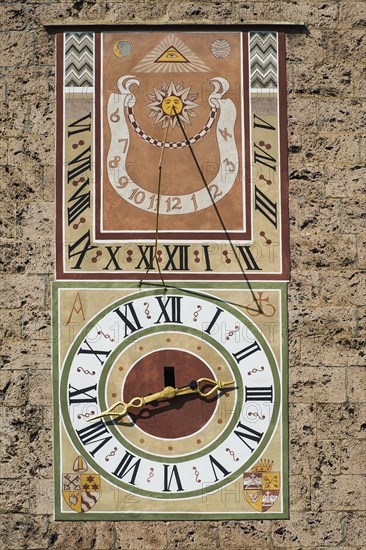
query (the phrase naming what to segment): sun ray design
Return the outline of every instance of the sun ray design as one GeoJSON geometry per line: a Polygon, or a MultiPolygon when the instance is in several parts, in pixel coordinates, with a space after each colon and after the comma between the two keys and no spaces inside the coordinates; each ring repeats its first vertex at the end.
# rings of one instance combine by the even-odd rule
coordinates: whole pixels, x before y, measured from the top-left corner
{"type": "Polygon", "coordinates": [[[171,81],[169,85],[164,81],[160,90],[154,88],[154,93],[147,96],[152,102],[146,106],[151,109],[147,117],[156,119],[154,124],[162,123],[162,127],[166,128],[169,123],[174,130],[179,119],[182,123],[191,125],[191,118],[197,117],[197,113],[193,110],[200,106],[193,101],[197,99],[198,94],[190,93],[191,87],[184,87],[183,81],[176,85],[171,81]]]}

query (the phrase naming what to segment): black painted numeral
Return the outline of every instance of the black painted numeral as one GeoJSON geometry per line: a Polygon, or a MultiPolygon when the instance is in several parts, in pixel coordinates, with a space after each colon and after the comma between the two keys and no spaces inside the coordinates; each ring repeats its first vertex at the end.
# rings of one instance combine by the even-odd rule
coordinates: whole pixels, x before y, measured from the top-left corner
{"type": "Polygon", "coordinates": [[[249,356],[258,351],[261,349],[256,341],[254,343],[249,345],[241,350],[232,355],[236,360],[238,364],[249,356]]]}
{"type": "Polygon", "coordinates": [[[178,469],[176,465],[172,466],[164,464],[164,487],[163,491],[166,492],[171,492],[171,487],[173,480],[173,476],[174,478],[176,487],[177,487],[176,491],[184,491],[178,471],[178,469]],[[170,473],[170,469],[171,467],[171,471],[170,473]]]}
{"type": "Polygon", "coordinates": [[[216,483],[219,479],[216,468],[221,471],[222,478],[223,477],[225,477],[231,473],[231,472],[225,469],[223,465],[218,462],[212,455],[209,455],[209,457],[212,469],[215,477],[215,479],[216,483]]]}
{"type": "Polygon", "coordinates": [[[168,260],[166,264],[163,269],[165,271],[170,270],[178,270],[185,271],[189,270],[188,253],[189,245],[175,245],[171,251],[170,245],[164,245],[164,247],[168,256],[168,260]]]}
{"type": "Polygon", "coordinates": [[[181,303],[182,297],[169,296],[164,304],[163,298],[158,296],[156,299],[160,307],[161,313],[158,319],[154,324],[160,324],[162,317],[164,317],[164,323],[182,323],[181,318],[181,303]]]}
{"type": "Polygon", "coordinates": [[[242,431],[234,430],[234,434],[248,447],[251,452],[255,450],[248,444],[247,440],[252,441],[258,445],[263,437],[264,432],[259,432],[239,422],[236,427],[242,431]]]}
{"type": "Polygon", "coordinates": [[[120,317],[123,322],[125,327],[125,332],[124,336],[126,339],[126,336],[141,329],[142,327],[136,313],[133,303],[129,301],[129,303],[124,304],[124,314],[119,307],[113,311],[120,317]]]}
{"type": "Polygon", "coordinates": [[[78,188],[74,194],[69,198],[68,203],[72,203],[67,209],[68,221],[68,225],[70,225],[78,218],[82,215],[84,211],[90,208],[91,203],[90,198],[90,191],[83,192],[89,185],[89,179],[87,179],[80,188],[78,188]]]}
{"type": "Polygon", "coordinates": [[[89,425],[84,428],[76,431],[81,441],[84,446],[96,443],[98,444],[90,453],[93,457],[106,443],[112,439],[112,435],[110,434],[103,421],[103,419],[91,425],[89,425]]]}
{"type": "Polygon", "coordinates": [[[84,123],[86,124],[82,124],[83,122],[88,120],[89,119],[91,121],[91,112],[88,113],[88,114],[69,124],[68,127],[68,137],[69,137],[76,134],[81,133],[86,131],[89,132],[91,131],[91,122],[88,122],[84,123]],[[73,130],[69,131],[71,127],[73,130]]]}
{"type": "Polygon", "coordinates": [[[100,356],[104,356],[106,359],[111,352],[111,350],[107,351],[103,350],[96,350],[92,348],[87,340],[85,338],[84,343],[86,344],[87,348],[80,348],[78,351],[78,355],[81,354],[89,354],[93,355],[97,358],[101,365],[103,365],[105,360],[101,360],[100,356]]]}
{"type": "Polygon", "coordinates": [[[245,401],[264,401],[273,402],[273,386],[267,387],[245,387],[245,401]]]}
{"type": "Polygon", "coordinates": [[[117,467],[113,474],[120,479],[124,478],[127,474],[131,472],[131,477],[129,483],[135,486],[136,477],[140,466],[141,460],[139,457],[133,464],[133,460],[137,457],[126,451],[124,456],[117,467]]]}
{"type": "Polygon", "coordinates": [[[97,384],[79,389],[74,387],[69,383],[69,404],[72,405],[82,403],[92,403],[97,404],[97,399],[96,395],[92,395],[91,391],[92,392],[96,392],[97,384]]]}

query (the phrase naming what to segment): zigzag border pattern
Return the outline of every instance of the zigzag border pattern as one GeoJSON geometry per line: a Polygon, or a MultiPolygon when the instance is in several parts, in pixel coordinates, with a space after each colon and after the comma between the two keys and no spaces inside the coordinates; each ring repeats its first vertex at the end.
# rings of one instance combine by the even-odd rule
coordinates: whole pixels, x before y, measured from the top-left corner
{"type": "Polygon", "coordinates": [[[250,34],[250,76],[251,88],[273,89],[278,87],[278,72],[277,49],[277,33],[273,32],[254,32],[250,34]]]}
{"type": "Polygon", "coordinates": [[[93,87],[93,69],[94,47],[94,33],[65,33],[64,37],[65,75],[65,87],[93,87]]]}

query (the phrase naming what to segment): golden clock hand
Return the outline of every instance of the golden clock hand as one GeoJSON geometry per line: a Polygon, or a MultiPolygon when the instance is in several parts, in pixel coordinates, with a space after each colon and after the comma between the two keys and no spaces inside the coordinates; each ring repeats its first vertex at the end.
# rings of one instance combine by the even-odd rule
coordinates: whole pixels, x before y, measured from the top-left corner
{"type": "Polygon", "coordinates": [[[192,394],[197,394],[202,397],[207,397],[213,394],[215,391],[220,390],[227,386],[234,384],[234,381],[229,381],[225,382],[218,380],[214,380],[206,378],[201,378],[196,381],[192,381],[189,385],[179,388],[174,388],[170,386],[165,387],[163,390],[143,397],[135,397],[127,403],[122,401],[118,401],[109,408],[98,415],[96,415],[86,420],[89,422],[98,418],[102,418],[106,416],[116,416],[118,417],[125,416],[130,408],[139,408],[144,405],[160,399],[171,399],[177,396],[192,394]],[[207,383],[213,384],[213,388],[204,393],[200,388],[200,384],[204,385],[207,383]],[[118,407],[122,407],[122,411],[114,412],[118,407]]]}
{"type": "Polygon", "coordinates": [[[107,416],[116,416],[118,417],[125,416],[130,408],[139,408],[143,405],[147,404],[160,399],[169,399],[173,398],[176,394],[177,389],[170,386],[166,386],[163,390],[143,397],[135,397],[127,403],[122,401],[118,401],[109,408],[98,415],[95,415],[87,420],[88,422],[98,418],[101,418],[107,416]],[[116,412],[112,412],[119,407],[122,407],[122,411],[116,412]]]}
{"type": "Polygon", "coordinates": [[[235,381],[225,381],[215,380],[207,378],[201,378],[196,381],[192,381],[189,385],[181,388],[177,388],[176,391],[175,396],[184,395],[195,393],[202,397],[207,397],[211,395],[216,391],[221,390],[225,387],[235,384],[235,381]],[[208,383],[214,385],[209,391],[203,392],[200,388],[200,386],[203,387],[208,383]]]}

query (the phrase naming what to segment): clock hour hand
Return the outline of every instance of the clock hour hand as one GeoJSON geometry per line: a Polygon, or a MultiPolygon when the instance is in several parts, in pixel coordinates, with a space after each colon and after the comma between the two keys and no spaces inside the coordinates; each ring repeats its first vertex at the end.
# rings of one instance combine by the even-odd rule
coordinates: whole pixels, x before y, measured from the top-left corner
{"type": "Polygon", "coordinates": [[[102,418],[108,416],[113,416],[120,417],[125,416],[130,408],[139,408],[144,405],[161,399],[171,399],[177,396],[192,394],[197,394],[202,397],[206,397],[211,396],[214,392],[222,389],[227,386],[233,385],[235,381],[229,381],[225,382],[218,380],[214,380],[206,378],[201,378],[196,381],[191,381],[187,386],[176,388],[169,386],[158,392],[142,397],[135,397],[130,402],[126,403],[122,401],[118,401],[109,408],[98,415],[96,415],[86,420],[89,422],[98,418],[102,418]],[[212,388],[206,391],[202,391],[202,388],[208,384],[213,384],[212,388]]]}
{"type": "Polygon", "coordinates": [[[176,396],[181,395],[185,395],[193,393],[197,393],[200,397],[208,397],[217,391],[221,390],[225,387],[234,385],[236,383],[232,380],[228,381],[215,380],[207,378],[201,378],[195,381],[191,381],[190,384],[184,387],[176,389],[176,396]],[[214,386],[206,391],[202,391],[204,387],[209,384],[214,386]]]}

